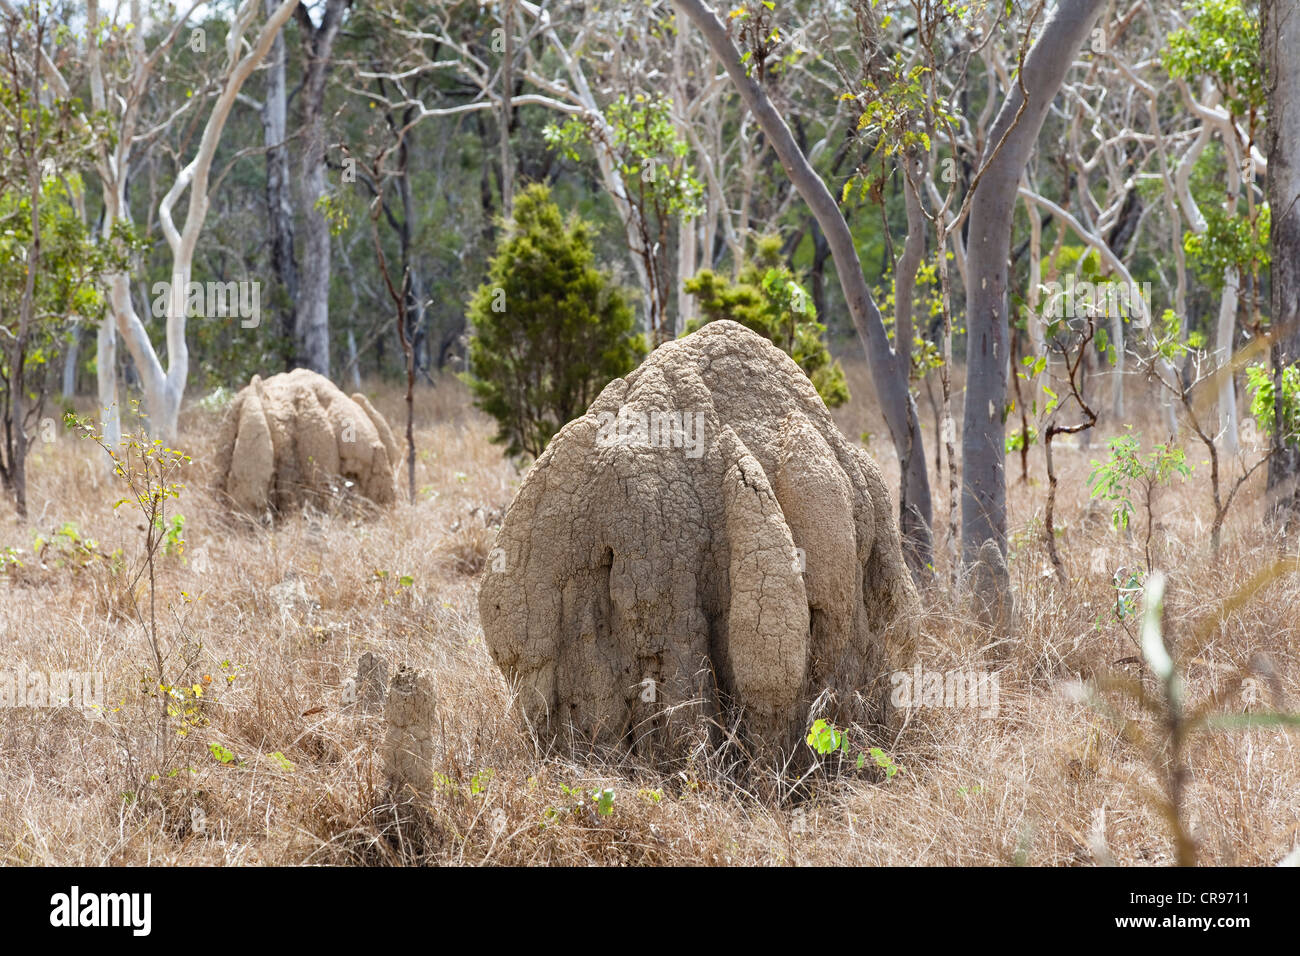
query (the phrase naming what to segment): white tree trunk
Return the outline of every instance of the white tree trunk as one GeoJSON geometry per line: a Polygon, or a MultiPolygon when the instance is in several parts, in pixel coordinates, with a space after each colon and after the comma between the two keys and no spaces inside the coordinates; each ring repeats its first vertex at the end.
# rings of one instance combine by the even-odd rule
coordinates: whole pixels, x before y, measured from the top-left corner
{"type": "Polygon", "coordinates": [[[1236,456],[1238,449],[1238,423],[1234,379],[1230,370],[1232,361],[1234,336],[1239,297],[1239,279],[1235,270],[1229,269],[1224,274],[1224,288],[1216,328],[1215,353],[1215,364],[1219,370],[1218,397],[1220,430],[1222,437],[1224,453],[1230,457],[1236,456]]]}
{"type": "MultiPolygon", "coordinates": [[[[1029,267],[1029,286],[1026,296],[1029,308],[1028,326],[1031,354],[1036,358],[1041,357],[1048,363],[1041,375],[1035,377],[1029,387],[1028,399],[1032,409],[1043,410],[1046,396],[1043,390],[1051,376],[1051,363],[1045,340],[1046,320],[1040,313],[1042,277],[1042,238],[1041,217],[1033,202],[1026,197],[1026,210],[1030,226],[1029,267]]],[[[1020,370],[1013,368],[1011,374],[1018,374],[1020,370]]]]}
{"type": "Polygon", "coordinates": [[[116,366],[116,328],[113,321],[107,318],[100,324],[97,334],[97,396],[99,411],[100,432],[108,447],[117,447],[121,440],[120,417],[118,405],[116,366]]]}
{"type": "Polygon", "coordinates": [[[61,396],[66,401],[72,399],[76,392],[76,379],[77,365],[79,361],[82,329],[80,320],[74,320],[69,331],[68,343],[64,355],[61,389],[61,396]]]}
{"type": "Polygon", "coordinates": [[[328,196],[326,177],[324,94],[333,46],[340,29],[346,4],[341,0],[326,2],[319,27],[312,26],[309,15],[299,25],[307,33],[305,75],[301,91],[303,138],[301,193],[304,218],[300,297],[296,313],[295,346],[297,363],[328,377],[330,373],[329,322],[329,294],[332,271],[330,223],[319,203],[328,196]]]}
{"type": "MultiPolygon", "coordinates": [[[[1192,164],[1209,140],[1212,128],[1217,126],[1224,146],[1227,169],[1227,198],[1224,204],[1230,213],[1235,213],[1237,197],[1241,183],[1237,132],[1230,121],[1220,123],[1216,118],[1217,92],[1211,91],[1203,102],[1194,101],[1187,86],[1183,84],[1183,94],[1195,112],[1202,116],[1203,124],[1196,140],[1176,172],[1175,179],[1181,205],[1190,227],[1195,233],[1202,234],[1209,228],[1191,193],[1190,176],[1192,164]]],[[[1238,449],[1237,416],[1234,377],[1230,371],[1239,297],[1239,278],[1231,267],[1224,273],[1224,284],[1214,336],[1213,359],[1220,372],[1217,391],[1220,431],[1224,452],[1229,456],[1235,456],[1238,449]]]]}

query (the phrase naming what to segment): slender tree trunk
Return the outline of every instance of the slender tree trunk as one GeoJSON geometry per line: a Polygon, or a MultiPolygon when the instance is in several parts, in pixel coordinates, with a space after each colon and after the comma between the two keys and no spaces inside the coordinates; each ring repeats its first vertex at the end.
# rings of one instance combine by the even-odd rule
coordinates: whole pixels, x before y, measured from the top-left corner
{"type": "Polygon", "coordinates": [[[1042,357],[1047,363],[1043,375],[1035,377],[1030,386],[1030,400],[1038,408],[1042,408],[1044,395],[1042,388],[1051,375],[1051,360],[1045,343],[1046,322],[1040,312],[1042,278],[1042,229],[1043,221],[1038,210],[1027,200],[1026,205],[1031,232],[1029,250],[1029,285],[1026,295],[1029,308],[1028,324],[1031,354],[1037,358],[1042,357]]]}
{"type": "Polygon", "coordinates": [[[399,342],[404,356],[407,385],[405,397],[407,412],[406,430],[407,448],[408,495],[411,504],[416,500],[415,472],[416,460],[413,425],[414,412],[413,397],[415,374],[414,353],[408,333],[406,305],[409,300],[409,274],[403,273],[400,289],[393,282],[379,237],[378,216],[383,202],[382,193],[383,185],[380,181],[371,216],[372,239],[381,276],[395,305],[399,342]]]}
{"type": "Polygon", "coordinates": [[[823,232],[813,218],[810,228],[813,239],[813,256],[809,276],[810,291],[814,306],[819,316],[825,316],[827,312],[825,270],[825,264],[831,253],[823,232]]]}
{"type": "MultiPolygon", "coordinates": [[[[1272,347],[1275,390],[1275,422],[1282,425],[1282,369],[1300,359],[1300,10],[1292,0],[1264,0],[1262,38],[1268,100],[1265,139],[1268,162],[1268,195],[1271,211],[1271,314],[1275,338],[1272,347]]],[[[1276,512],[1289,519],[1300,517],[1300,445],[1279,426],[1273,434],[1273,452],[1268,465],[1267,487],[1276,512]]]]}
{"type": "MultiPolygon", "coordinates": [[[[697,219],[682,217],[678,222],[676,302],[677,314],[672,332],[674,336],[682,333],[690,321],[695,317],[696,309],[695,298],[684,290],[685,283],[696,273],[698,257],[697,242],[697,219]]],[[[690,122],[681,115],[688,98],[685,74],[688,45],[685,31],[679,29],[676,33],[673,62],[673,121],[683,139],[688,140],[690,135],[686,128],[690,122]]]]}
{"type": "Polygon", "coordinates": [[[76,395],[77,373],[77,367],[79,360],[82,333],[81,324],[79,320],[72,323],[64,356],[61,387],[61,396],[66,401],[72,399],[76,395]]]}
{"type": "Polygon", "coordinates": [[[932,507],[924,445],[919,423],[919,413],[910,387],[914,326],[915,286],[917,272],[924,259],[928,226],[919,192],[926,173],[921,156],[909,156],[906,161],[910,165],[903,184],[908,231],[896,268],[895,289],[895,364],[899,367],[895,374],[901,377],[907,401],[905,450],[900,450],[900,459],[906,472],[900,498],[900,524],[915,575],[927,579],[933,575],[932,533],[932,507]],[[922,563],[917,542],[921,542],[928,556],[922,563]]]}
{"type": "MultiPolygon", "coordinates": [[[[412,251],[412,233],[417,214],[410,180],[408,139],[403,137],[398,156],[398,170],[395,180],[403,211],[400,227],[396,231],[399,239],[402,270],[406,280],[407,303],[406,307],[407,335],[414,369],[419,369],[419,352],[422,342],[427,341],[426,289],[424,281],[416,268],[412,251]]],[[[428,378],[428,362],[423,370],[428,378]]]]}
{"type": "Polygon", "coordinates": [[[328,322],[328,302],[330,275],[330,258],[329,225],[324,212],[316,203],[326,196],[323,133],[317,118],[308,122],[301,169],[304,216],[304,234],[301,297],[297,305],[295,337],[296,364],[327,376],[330,372],[328,322]]]}
{"type": "Polygon", "coordinates": [[[914,330],[913,318],[916,276],[924,257],[928,225],[918,192],[925,173],[916,156],[909,156],[906,160],[909,166],[909,175],[903,177],[903,188],[908,229],[902,251],[895,268],[895,351],[907,358],[909,370],[914,330]]]}
{"type": "Polygon", "coordinates": [[[350,0],[327,0],[320,26],[314,25],[303,4],[295,8],[304,37],[306,72],[301,93],[303,142],[301,162],[302,201],[304,234],[300,300],[297,304],[295,342],[297,363],[326,376],[330,375],[329,328],[329,295],[331,272],[330,225],[320,202],[327,198],[324,99],[333,46],[350,0]]]}
{"type": "Polygon", "coordinates": [[[101,323],[97,332],[96,364],[97,374],[97,397],[101,430],[105,445],[115,450],[121,442],[120,415],[117,388],[117,332],[114,316],[106,316],[101,323]]]}
{"type": "MultiPolygon", "coordinates": [[[[26,253],[26,272],[20,301],[17,336],[11,336],[9,352],[12,428],[11,458],[8,465],[12,480],[18,519],[27,518],[26,458],[29,442],[26,432],[27,400],[24,371],[28,342],[35,319],[36,303],[35,279],[41,268],[41,170],[40,166],[41,130],[34,126],[26,131],[9,130],[17,147],[15,151],[26,163],[28,203],[31,236],[26,253]]],[[[31,74],[30,103],[39,103],[40,72],[34,65],[31,74]]],[[[44,24],[38,13],[35,31],[36,45],[40,46],[44,37],[44,24]]]]}
{"type": "MultiPolygon", "coordinates": [[[[1225,272],[1223,290],[1215,333],[1215,361],[1217,366],[1226,371],[1219,377],[1218,390],[1219,420],[1224,453],[1229,458],[1235,457],[1238,450],[1238,422],[1234,376],[1229,370],[1232,363],[1240,297],[1240,276],[1236,268],[1230,267],[1225,272]]],[[[1228,194],[1224,209],[1233,220],[1238,214],[1238,195],[1241,185],[1240,168],[1235,159],[1236,149],[1231,149],[1227,158],[1228,194]]]]}
{"type": "Polygon", "coordinates": [[[1005,416],[1008,357],[1008,263],[1013,214],[1019,182],[1049,108],[1092,25],[1106,5],[1106,0],[1061,0],[1026,57],[1020,79],[1028,100],[1018,84],[1006,96],[989,136],[985,154],[990,154],[1006,133],[1006,142],[985,167],[971,202],[967,248],[967,379],[962,438],[962,548],[964,562],[973,562],[983,542],[992,538],[1006,555],[1005,416]]]}
{"type": "MultiPolygon", "coordinates": [[[[291,368],[293,363],[293,344],[296,326],[296,306],[299,296],[299,277],[294,245],[295,241],[287,127],[286,72],[286,43],[281,32],[273,42],[268,58],[265,95],[261,116],[263,127],[267,169],[266,195],[272,267],[285,293],[285,302],[277,311],[277,326],[281,339],[286,343],[285,368],[291,368]]],[[[264,0],[268,17],[274,11],[276,0],[264,0]]]]}
{"type": "Polygon", "coordinates": [[[349,327],[347,333],[347,343],[348,365],[351,375],[352,389],[355,393],[362,390],[362,384],[356,338],[354,329],[349,327]]]}
{"type": "Polygon", "coordinates": [[[502,79],[500,136],[502,203],[504,214],[507,218],[513,214],[514,172],[510,146],[510,131],[512,111],[513,60],[514,54],[514,0],[503,0],[502,22],[504,35],[504,49],[502,67],[502,79]]]}
{"type": "Polygon", "coordinates": [[[853,323],[866,351],[879,401],[899,458],[901,471],[900,522],[905,555],[914,575],[923,576],[933,564],[930,490],[917,409],[908,387],[909,353],[892,349],[882,320],[866,282],[850,230],[833,196],[800,150],[786,122],[756,80],[748,74],[737,49],[719,18],[699,0],[673,0],[674,4],[701,31],[775,151],[791,181],[809,207],[826,236],[853,323]]]}
{"type": "Polygon", "coordinates": [[[685,291],[685,283],[694,275],[697,258],[697,246],[696,223],[694,219],[681,218],[678,224],[678,260],[676,292],[677,312],[674,325],[670,332],[673,337],[682,333],[688,324],[695,316],[695,297],[685,291]]]}

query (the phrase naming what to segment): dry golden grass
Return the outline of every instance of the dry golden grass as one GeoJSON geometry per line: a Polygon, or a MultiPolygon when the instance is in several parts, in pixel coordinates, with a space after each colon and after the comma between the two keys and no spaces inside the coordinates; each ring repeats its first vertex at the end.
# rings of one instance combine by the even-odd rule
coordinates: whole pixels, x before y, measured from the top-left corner
{"type": "MultiPolygon", "coordinates": [[[[981,632],[942,588],[926,595],[920,652],[926,669],[997,669],[1001,709],[993,720],[962,709],[920,709],[891,740],[873,740],[905,768],[895,778],[820,774],[802,802],[755,799],[708,761],[669,780],[625,763],[540,755],[512,716],[508,689],[484,647],[475,607],[476,580],[491,547],[492,529],[520,480],[456,382],[417,395],[418,499],[368,520],[342,513],[292,515],[272,529],[231,523],[205,490],[217,418],[193,407],[183,421],[183,446],[195,459],[178,509],[185,515],[186,559],[164,559],[158,587],[170,669],[204,688],[202,723],[181,738],[172,723],[159,735],[157,698],[145,695],[148,655],[121,580],[101,560],[84,569],[33,562],[31,539],[72,522],[103,551],[139,558],[140,522],[124,508],[98,448],[65,434],[31,459],[31,521],[20,525],[7,505],[0,515],[0,547],[21,547],[27,566],[0,583],[5,667],[104,672],[111,712],[96,720],[70,710],[0,709],[0,860],[12,864],[340,864],[412,862],[483,864],[1008,864],[1166,863],[1172,859],[1171,836],[1151,797],[1163,784],[1149,756],[1073,692],[1080,680],[1142,676],[1131,634],[1112,618],[1111,571],[1141,563],[1139,546],[1116,535],[1088,504],[1089,459],[1102,451],[1060,450],[1062,546],[1072,583],[1054,581],[1040,537],[1045,485],[1039,448],[1026,486],[1013,459],[1008,468],[1018,629],[1000,644],[981,632]],[[382,801],[381,718],[344,712],[340,689],[365,650],[431,671],[440,697],[440,780],[427,844],[419,853],[394,838],[382,801]],[[572,812],[582,790],[614,789],[613,813],[572,812]],[[224,765],[208,749],[215,742],[238,758],[224,765]],[[1095,548],[1107,569],[1092,571],[1095,548]]],[[[1296,656],[1300,579],[1285,575],[1218,621],[1221,603],[1278,553],[1278,542],[1261,528],[1260,477],[1233,508],[1218,561],[1208,554],[1208,481],[1202,470],[1161,497],[1157,561],[1172,573],[1166,635],[1185,668],[1193,707],[1218,689],[1224,710],[1244,707],[1237,687],[1254,655],[1267,654],[1293,707],[1300,697],[1296,656]]],[[[1259,729],[1195,738],[1186,811],[1203,863],[1274,864],[1300,840],[1300,758],[1294,733],[1259,729]]],[[[897,469],[862,366],[848,363],[856,400],[836,415],[848,436],[873,431],[872,450],[895,483],[897,469]]],[[[399,392],[379,387],[376,403],[395,425],[405,420],[399,392]]],[[[1160,730],[1130,702],[1109,699],[1151,737],[1160,730]]],[[[935,477],[936,521],[946,523],[946,483],[935,477]]]]}

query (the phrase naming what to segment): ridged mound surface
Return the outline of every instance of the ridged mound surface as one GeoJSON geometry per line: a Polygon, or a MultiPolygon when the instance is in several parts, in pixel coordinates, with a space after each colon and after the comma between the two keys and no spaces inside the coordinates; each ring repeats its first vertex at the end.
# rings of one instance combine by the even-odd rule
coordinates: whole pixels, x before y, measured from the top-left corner
{"type": "Polygon", "coordinates": [[[216,461],[219,486],[236,510],[254,514],[291,509],[312,498],[325,496],[350,481],[350,489],[381,505],[393,502],[400,450],[386,421],[361,393],[348,397],[326,377],[305,368],[263,379],[258,375],[233,398],[218,436],[216,461]]]}
{"type": "Polygon", "coordinates": [[[766,339],[733,322],[719,321],[654,351],[636,371],[607,385],[585,415],[565,426],[530,470],[506,516],[478,598],[487,646],[508,679],[518,684],[522,714],[541,734],[584,744],[625,748],[653,760],[682,758],[703,727],[715,739],[739,717],[748,750],[792,752],[814,716],[871,721],[884,716],[886,672],[910,654],[909,614],[917,595],[903,561],[893,506],[876,463],[842,436],[810,381],[788,356],[766,339]]]}

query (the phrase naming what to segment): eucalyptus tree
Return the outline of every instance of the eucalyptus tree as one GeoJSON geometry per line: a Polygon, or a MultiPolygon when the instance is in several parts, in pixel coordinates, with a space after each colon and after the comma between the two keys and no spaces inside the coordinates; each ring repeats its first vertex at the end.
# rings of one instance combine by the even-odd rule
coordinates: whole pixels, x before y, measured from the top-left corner
{"type": "Polygon", "coordinates": [[[979,181],[973,185],[966,248],[967,376],[962,435],[962,551],[965,562],[973,562],[985,540],[993,539],[1005,556],[1007,548],[1005,458],[1005,425],[1009,347],[1008,322],[1008,260],[1014,211],[1020,183],[1047,113],[1079,51],[1107,4],[1105,0],[1059,0],[1025,57],[991,127],[979,181]]]}
{"type": "MultiPolygon", "coordinates": [[[[84,59],[93,115],[108,125],[109,135],[97,141],[95,164],[103,207],[99,231],[120,264],[104,278],[111,320],[100,324],[97,355],[98,395],[106,441],[115,444],[120,436],[116,343],[119,334],[124,338],[142,382],[151,430],[168,441],[176,438],[179,409],[189,375],[190,356],[186,336],[193,260],[209,207],[212,164],[227,122],[245,82],[266,56],[273,40],[293,12],[297,0],[283,0],[255,33],[261,3],[242,0],[225,29],[223,49],[210,52],[220,63],[199,91],[149,112],[149,92],[181,44],[207,60],[207,27],[189,25],[199,2],[182,11],[152,10],[167,16],[152,22],[140,0],[119,0],[108,15],[101,14],[99,0],[87,0],[84,59]],[[133,220],[127,190],[133,167],[147,148],[188,114],[193,114],[197,144],[186,143],[170,185],[153,210],[170,254],[170,280],[161,299],[166,336],[166,368],[132,299],[128,251],[133,220]],[[176,204],[187,191],[189,196],[183,221],[176,223],[176,204]],[[151,48],[148,37],[157,37],[151,48]]],[[[61,66],[44,49],[37,51],[43,76],[57,96],[71,96],[71,88],[61,66]]]]}
{"type": "Polygon", "coordinates": [[[68,88],[51,91],[43,76],[42,58],[76,64],[67,33],[58,29],[57,11],[33,4],[15,8],[7,3],[0,7],[0,122],[7,133],[0,142],[0,482],[13,499],[19,519],[27,518],[27,454],[35,437],[54,440],[53,420],[40,421],[53,357],[64,323],[74,314],[95,322],[104,308],[97,282],[107,263],[102,249],[92,241],[80,207],[83,175],[92,167],[95,144],[107,134],[101,123],[87,122],[79,103],[68,88]]]}

